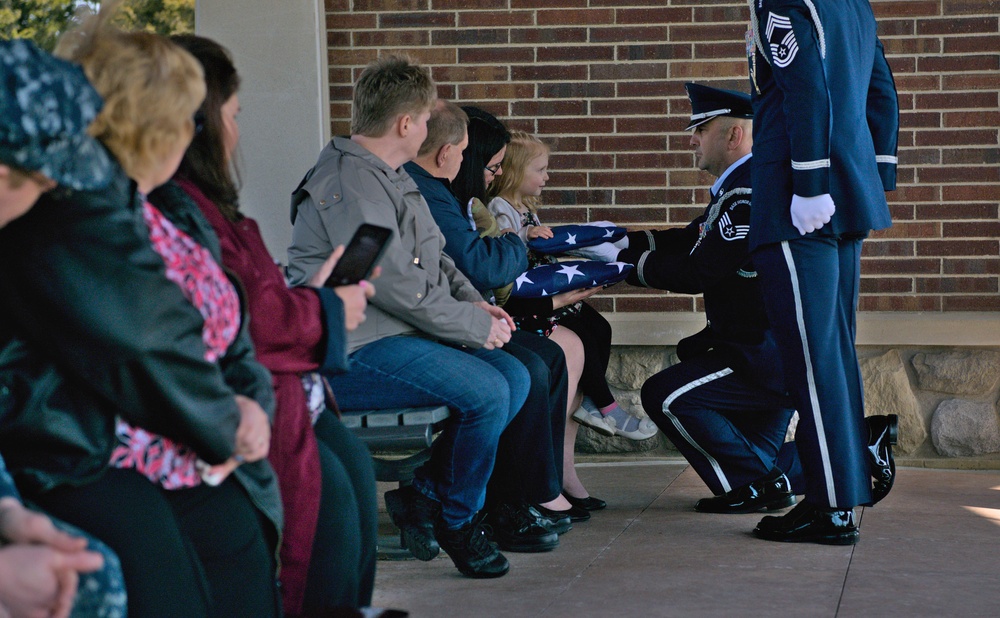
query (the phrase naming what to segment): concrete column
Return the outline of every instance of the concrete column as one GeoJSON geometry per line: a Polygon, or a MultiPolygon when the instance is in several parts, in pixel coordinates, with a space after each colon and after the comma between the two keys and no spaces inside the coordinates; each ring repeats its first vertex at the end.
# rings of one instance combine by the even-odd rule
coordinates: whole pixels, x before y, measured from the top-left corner
{"type": "Polygon", "coordinates": [[[238,118],[241,131],[240,151],[243,186],[241,193],[241,211],[259,222],[263,237],[272,255],[284,264],[287,260],[287,248],[290,242],[289,196],[329,138],[329,100],[325,12],[323,0],[199,0],[196,4],[196,33],[219,41],[231,51],[242,82],[239,94],[242,110],[238,118]]]}

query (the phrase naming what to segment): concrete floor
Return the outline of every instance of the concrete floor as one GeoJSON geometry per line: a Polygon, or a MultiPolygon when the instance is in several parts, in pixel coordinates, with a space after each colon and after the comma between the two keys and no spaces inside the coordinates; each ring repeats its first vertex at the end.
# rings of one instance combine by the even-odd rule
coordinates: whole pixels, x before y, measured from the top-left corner
{"type": "Polygon", "coordinates": [[[374,606],[407,609],[413,618],[445,617],[764,616],[864,617],[869,616],[989,616],[1000,606],[1000,471],[947,471],[900,467],[893,492],[875,508],[859,509],[861,542],[849,547],[774,543],[756,539],[749,533],[762,515],[710,515],[693,512],[694,501],[709,494],[702,482],[685,463],[673,461],[580,464],[579,473],[593,495],[606,499],[610,506],[561,537],[559,547],[547,554],[506,554],[512,566],[507,576],[494,580],[473,580],[462,577],[443,553],[433,561],[379,561],[374,606]]]}

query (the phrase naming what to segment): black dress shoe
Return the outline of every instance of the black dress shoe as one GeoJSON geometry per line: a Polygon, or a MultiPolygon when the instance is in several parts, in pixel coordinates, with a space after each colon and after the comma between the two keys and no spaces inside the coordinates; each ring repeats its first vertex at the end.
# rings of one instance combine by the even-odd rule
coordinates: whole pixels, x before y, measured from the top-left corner
{"type": "Polygon", "coordinates": [[[531,507],[535,509],[543,516],[548,517],[558,517],[569,516],[571,522],[581,522],[589,520],[591,516],[590,512],[584,509],[574,505],[568,510],[559,511],[546,508],[536,504],[531,507]]]}
{"type": "Polygon", "coordinates": [[[542,514],[534,504],[528,507],[528,512],[534,517],[537,524],[549,531],[560,535],[564,534],[572,529],[572,522],[568,512],[564,515],[558,511],[548,510],[550,514],[546,515],[542,514]]]}
{"type": "Polygon", "coordinates": [[[785,516],[768,516],[763,518],[752,532],[760,539],[784,542],[812,542],[831,545],[849,545],[857,543],[860,535],[856,524],[853,510],[843,510],[823,509],[802,501],[785,516]]]}
{"type": "Polygon", "coordinates": [[[442,547],[462,574],[474,578],[492,578],[501,577],[509,571],[509,562],[498,549],[496,545],[488,540],[479,514],[470,522],[456,530],[448,530],[440,517],[435,523],[435,533],[442,547]]]}
{"type": "Polygon", "coordinates": [[[411,486],[406,486],[386,492],[385,501],[388,513],[394,524],[400,529],[402,543],[416,559],[429,562],[438,555],[440,548],[434,532],[434,523],[440,517],[441,507],[440,503],[425,496],[411,486]]]}
{"type": "Polygon", "coordinates": [[[741,514],[757,512],[765,509],[770,510],[777,510],[795,505],[795,495],[791,492],[789,480],[781,471],[775,468],[766,477],[737,488],[721,495],[699,500],[694,507],[696,511],[708,513],[735,514],[741,514]]]}
{"type": "Polygon", "coordinates": [[[527,505],[508,503],[502,503],[490,509],[486,520],[489,525],[487,532],[490,539],[498,544],[501,549],[505,551],[533,553],[550,551],[559,545],[559,534],[549,530],[539,524],[527,505]]]}
{"type": "Polygon", "coordinates": [[[585,498],[577,498],[564,493],[565,497],[569,501],[571,505],[590,511],[600,510],[606,508],[607,504],[604,500],[598,499],[592,496],[589,496],[585,498]]]}
{"type": "Polygon", "coordinates": [[[866,453],[873,482],[872,500],[864,506],[873,506],[885,497],[892,488],[895,475],[895,464],[891,446],[897,444],[898,436],[898,415],[880,415],[865,418],[869,433],[866,453]]]}

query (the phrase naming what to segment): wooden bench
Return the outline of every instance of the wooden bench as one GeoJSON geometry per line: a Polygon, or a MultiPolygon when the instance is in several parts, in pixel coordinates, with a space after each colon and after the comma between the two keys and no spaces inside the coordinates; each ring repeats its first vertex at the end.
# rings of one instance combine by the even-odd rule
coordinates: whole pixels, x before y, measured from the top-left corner
{"type": "MultiPolygon", "coordinates": [[[[415,470],[429,459],[434,436],[451,414],[446,406],[408,408],[362,411],[342,411],[341,421],[363,441],[372,453],[377,481],[393,482],[405,487],[412,482],[415,470]]],[[[401,560],[413,558],[408,551],[402,548],[399,534],[379,536],[378,555],[380,559],[401,560]]]]}

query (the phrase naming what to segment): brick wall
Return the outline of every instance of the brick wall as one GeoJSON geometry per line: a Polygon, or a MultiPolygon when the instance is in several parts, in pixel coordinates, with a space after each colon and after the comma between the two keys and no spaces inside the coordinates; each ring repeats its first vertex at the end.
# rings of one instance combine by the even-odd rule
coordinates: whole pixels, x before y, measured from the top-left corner
{"type": "MultiPolygon", "coordinates": [[[[694,169],[685,126],[690,110],[683,87],[684,81],[704,81],[720,87],[747,90],[744,35],[749,14],[745,2],[730,0],[325,0],[328,30],[332,129],[336,135],[349,132],[351,85],[363,66],[382,52],[405,51],[431,67],[442,97],[487,108],[515,128],[533,131],[554,147],[542,216],[549,223],[608,219],[631,228],[682,225],[703,210],[711,177],[694,169]]],[[[1000,311],[1000,0],[872,0],[900,96],[901,115],[899,189],[889,197],[895,226],[874,236],[864,247],[861,309],[871,311],[1000,311]]],[[[596,299],[598,308],[608,311],[690,311],[698,308],[699,299],[618,285],[596,299]]]]}

